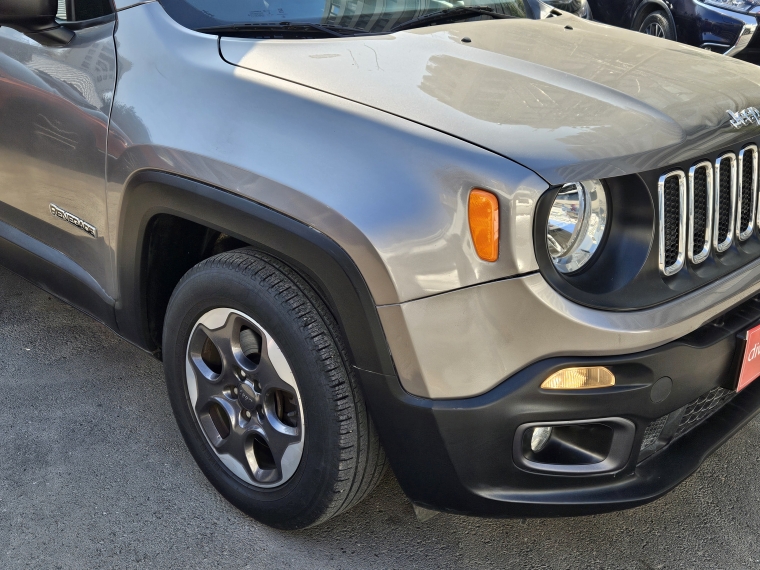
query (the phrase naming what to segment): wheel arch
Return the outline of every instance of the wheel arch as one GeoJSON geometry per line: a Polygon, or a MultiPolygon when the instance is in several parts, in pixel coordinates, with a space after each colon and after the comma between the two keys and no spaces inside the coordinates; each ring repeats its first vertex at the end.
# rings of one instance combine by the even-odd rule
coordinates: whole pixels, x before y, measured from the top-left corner
{"type": "Polygon", "coordinates": [[[671,25],[675,37],[675,41],[677,41],[678,35],[674,18],[670,9],[664,0],[643,0],[637,7],[634,13],[631,24],[631,30],[636,31],[647,16],[656,11],[660,10],[665,12],[671,25]]]}
{"type": "Polygon", "coordinates": [[[386,375],[395,375],[394,367],[371,293],[359,270],[345,250],[323,233],[294,219],[251,200],[220,188],[157,170],[143,170],[132,176],[125,186],[120,213],[116,260],[117,279],[120,293],[115,313],[121,335],[160,358],[160,331],[168,300],[166,288],[172,290],[188,267],[215,253],[213,243],[221,236],[229,239],[221,251],[244,245],[251,245],[283,261],[311,283],[330,309],[344,334],[352,366],[386,375]],[[169,248],[173,255],[162,255],[162,248],[169,248]]]}

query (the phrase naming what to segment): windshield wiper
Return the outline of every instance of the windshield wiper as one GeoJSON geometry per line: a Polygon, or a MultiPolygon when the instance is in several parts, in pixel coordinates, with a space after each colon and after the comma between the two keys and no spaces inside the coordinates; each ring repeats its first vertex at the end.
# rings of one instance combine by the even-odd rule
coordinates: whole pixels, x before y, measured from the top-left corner
{"type": "Polygon", "coordinates": [[[278,22],[280,23],[237,23],[196,29],[198,32],[224,35],[225,34],[263,34],[270,33],[280,35],[297,35],[315,31],[329,37],[343,37],[368,33],[363,29],[347,27],[331,24],[278,22]]]}
{"type": "Polygon", "coordinates": [[[491,6],[460,6],[426,14],[409,20],[393,27],[390,31],[394,32],[417,27],[421,27],[426,25],[449,20],[453,21],[470,17],[474,14],[487,15],[496,19],[500,19],[515,18],[515,16],[495,12],[491,6]]]}

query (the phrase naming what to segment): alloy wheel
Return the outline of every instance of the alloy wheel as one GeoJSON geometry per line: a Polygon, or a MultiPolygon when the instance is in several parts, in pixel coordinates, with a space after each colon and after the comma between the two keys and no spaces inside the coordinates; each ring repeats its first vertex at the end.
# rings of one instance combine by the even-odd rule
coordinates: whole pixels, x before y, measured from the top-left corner
{"type": "Polygon", "coordinates": [[[644,31],[647,35],[651,35],[656,37],[663,38],[665,37],[665,32],[661,25],[656,22],[652,22],[646,27],[644,31]]]}
{"type": "Polygon", "coordinates": [[[284,484],[293,476],[301,460],[304,444],[304,418],[300,394],[292,371],[282,351],[268,332],[248,315],[230,308],[218,308],[205,313],[196,323],[190,335],[186,357],[187,386],[190,403],[200,428],[214,452],[225,466],[244,482],[259,487],[274,487],[284,484]]]}

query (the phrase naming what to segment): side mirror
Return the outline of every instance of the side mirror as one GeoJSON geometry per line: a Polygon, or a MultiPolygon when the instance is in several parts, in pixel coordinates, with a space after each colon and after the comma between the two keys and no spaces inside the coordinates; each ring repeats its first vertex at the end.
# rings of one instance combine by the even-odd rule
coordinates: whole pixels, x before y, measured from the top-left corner
{"type": "Polygon", "coordinates": [[[6,26],[17,30],[40,43],[49,46],[60,46],[68,44],[75,35],[73,31],[59,25],[55,19],[58,8],[58,0],[0,0],[0,26],[6,26]]]}

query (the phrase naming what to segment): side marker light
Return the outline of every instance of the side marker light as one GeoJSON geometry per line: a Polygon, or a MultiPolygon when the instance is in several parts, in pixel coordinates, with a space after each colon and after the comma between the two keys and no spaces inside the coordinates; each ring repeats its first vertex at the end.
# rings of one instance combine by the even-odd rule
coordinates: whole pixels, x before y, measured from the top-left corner
{"type": "Polygon", "coordinates": [[[468,207],[468,216],[470,231],[476,251],[479,257],[485,261],[493,262],[497,260],[499,255],[499,205],[496,197],[493,193],[483,190],[475,189],[470,192],[468,207]]]}

